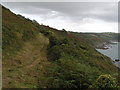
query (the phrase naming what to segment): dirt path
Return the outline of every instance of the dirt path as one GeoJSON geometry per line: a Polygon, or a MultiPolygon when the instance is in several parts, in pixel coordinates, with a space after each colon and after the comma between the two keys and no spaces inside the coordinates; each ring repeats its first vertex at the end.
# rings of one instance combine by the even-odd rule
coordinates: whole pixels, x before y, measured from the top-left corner
{"type": "Polygon", "coordinates": [[[6,75],[4,77],[3,82],[5,83],[3,83],[6,88],[6,86],[9,87],[36,87],[34,86],[38,83],[37,82],[38,77],[42,76],[44,72],[44,68],[49,62],[47,60],[46,52],[47,52],[46,50],[49,43],[49,40],[41,34],[40,35],[39,34],[35,40],[31,40],[30,42],[26,42],[23,49],[14,57],[13,56],[12,60],[5,60],[8,61],[3,64],[6,65],[4,69],[5,72],[2,74],[6,73],[6,75]]]}

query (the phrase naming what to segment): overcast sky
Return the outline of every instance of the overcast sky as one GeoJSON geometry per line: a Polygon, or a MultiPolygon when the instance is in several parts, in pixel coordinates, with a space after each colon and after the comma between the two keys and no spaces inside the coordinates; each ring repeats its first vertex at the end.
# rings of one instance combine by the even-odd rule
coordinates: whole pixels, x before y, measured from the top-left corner
{"type": "Polygon", "coordinates": [[[34,19],[41,24],[41,23],[61,30],[62,29],[64,28],[65,29],[68,31],[81,32],[118,32],[118,3],[116,2],[79,2],[25,2],[10,3],[4,2],[3,5],[8,8],[13,12],[17,14],[20,14],[24,16],[33,20],[34,19]]]}

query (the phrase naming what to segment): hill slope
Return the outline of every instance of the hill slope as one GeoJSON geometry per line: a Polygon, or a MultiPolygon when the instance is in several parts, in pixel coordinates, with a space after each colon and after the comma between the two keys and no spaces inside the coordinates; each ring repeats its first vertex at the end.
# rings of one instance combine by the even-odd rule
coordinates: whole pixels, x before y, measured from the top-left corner
{"type": "Polygon", "coordinates": [[[70,32],[73,33],[76,37],[80,38],[84,40],[92,46],[97,47],[99,44],[104,43],[108,44],[112,42],[113,41],[118,42],[119,40],[120,34],[116,33],[84,33],[70,32]]]}
{"type": "Polygon", "coordinates": [[[78,38],[73,34],[64,30],[62,31],[43,25],[39,25],[36,21],[32,21],[23,17],[24,16],[16,15],[9,10],[4,7],[2,8],[3,14],[2,28],[3,32],[3,87],[9,88],[8,87],[14,88],[12,87],[19,88],[61,88],[59,87],[66,88],[87,88],[94,83],[99,76],[103,74],[109,74],[114,77],[116,77],[118,72],[116,67],[112,63],[111,59],[103,55],[98,52],[88,43],[83,39],[82,38],[78,38]]]}
{"type": "MultiPolygon", "coordinates": [[[[49,41],[45,36],[38,32],[38,28],[36,28],[34,24],[30,21],[21,16],[17,16],[8,10],[3,7],[3,23],[2,27],[3,25],[2,31],[3,29],[3,87],[7,88],[12,87],[16,87],[18,88],[23,87],[21,88],[37,87],[38,76],[39,77],[41,77],[42,73],[43,75],[44,70],[43,66],[46,64],[48,64],[46,53],[47,53],[46,49],[48,44],[49,44],[49,41]]],[[[44,88],[44,85],[43,86],[44,88]]]]}

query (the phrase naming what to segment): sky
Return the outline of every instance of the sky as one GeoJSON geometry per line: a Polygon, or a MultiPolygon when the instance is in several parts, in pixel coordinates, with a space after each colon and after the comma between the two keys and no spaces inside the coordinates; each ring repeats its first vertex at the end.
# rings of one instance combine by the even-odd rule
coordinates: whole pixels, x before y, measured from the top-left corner
{"type": "Polygon", "coordinates": [[[118,3],[116,2],[4,2],[1,4],[8,8],[13,12],[17,14],[20,14],[32,20],[36,20],[37,22],[41,24],[48,25],[51,27],[61,30],[64,29],[68,31],[79,32],[118,32],[118,3]]]}

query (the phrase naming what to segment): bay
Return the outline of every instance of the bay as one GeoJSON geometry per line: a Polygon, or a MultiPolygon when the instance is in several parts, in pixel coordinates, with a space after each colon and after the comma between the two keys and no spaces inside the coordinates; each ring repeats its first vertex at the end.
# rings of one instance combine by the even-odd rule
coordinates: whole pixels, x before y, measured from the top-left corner
{"type": "Polygon", "coordinates": [[[115,64],[116,66],[120,68],[120,61],[118,62],[115,61],[115,59],[119,59],[120,60],[119,52],[120,46],[120,41],[119,43],[109,44],[108,47],[110,48],[106,49],[96,49],[97,51],[111,58],[115,64]]]}

